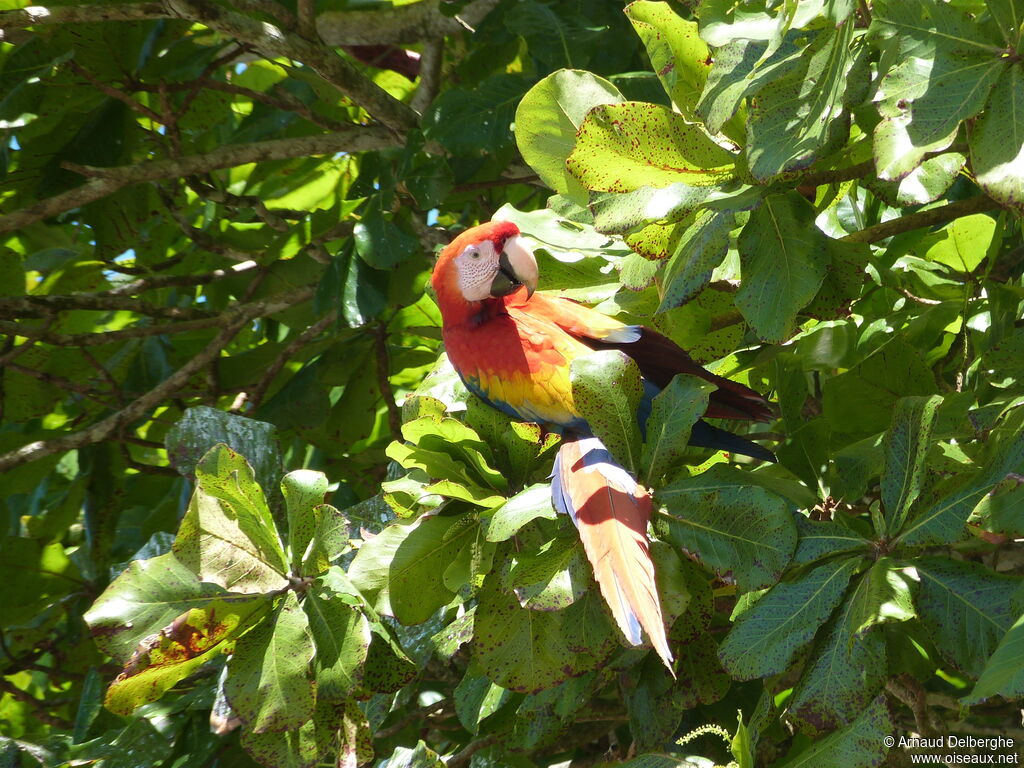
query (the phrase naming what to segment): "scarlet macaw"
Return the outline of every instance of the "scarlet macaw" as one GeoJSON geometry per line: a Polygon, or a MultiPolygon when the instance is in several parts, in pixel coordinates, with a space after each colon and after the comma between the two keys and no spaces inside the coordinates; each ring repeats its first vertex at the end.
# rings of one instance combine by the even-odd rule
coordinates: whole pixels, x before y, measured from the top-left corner
{"type": "MultiPolygon", "coordinates": [[[[670,671],[671,658],[648,548],[647,529],[651,507],[650,495],[624,469],[616,464],[574,404],[569,368],[572,360],[600,349],[619,349],[635,360],[643,376],[646,402],[637,418],[645,421],[651,398],[678,373],[692,374],[715,384],[719,388],[711,394],[706,416],[767,421],[773,416],[766,400],[754,390],[704,370],[670,339],[645,327],[629,325],[569,300],[536,293],[538,262],[513,222],[489,222],[463,232],[441,252],[431,279],[442,316],[446,354],[467,388],[487,403],[521,421],[535,422],[563,433],[553,470],[552,493],[555,510],[570,515],[577,527],[600,589],[621,631],[634,646],[642,644],[641,627],[670,671]]],[[[767,460],[775,460],[770,451],[700,420],[691,433],[691,444],[728,450],[767,460]]]]}

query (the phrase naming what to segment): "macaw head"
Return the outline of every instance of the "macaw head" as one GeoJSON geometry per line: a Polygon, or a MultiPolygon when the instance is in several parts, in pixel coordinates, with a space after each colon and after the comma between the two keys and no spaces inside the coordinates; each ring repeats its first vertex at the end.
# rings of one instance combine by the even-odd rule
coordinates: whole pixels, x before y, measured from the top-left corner
{"type": "Polygon", "coordinates": [[[507,296],[522,287],[526,288],[528,297],[536,289],[538,278],[538,266],[532,251],[521,236],[518,227],[512,222],[493,221],[472,228],[462,233],[442,251],[433,272],[432,283],[437,294],[460,295],[466,302],[478,302],[486,299],[507,296]]]}

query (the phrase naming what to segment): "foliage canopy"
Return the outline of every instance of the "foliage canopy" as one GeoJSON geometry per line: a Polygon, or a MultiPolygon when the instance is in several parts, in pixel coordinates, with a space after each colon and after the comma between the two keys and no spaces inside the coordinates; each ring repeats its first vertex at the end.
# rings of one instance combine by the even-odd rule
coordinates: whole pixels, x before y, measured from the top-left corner
{"type": "Polygon", "coordinates": [[[0,11],[0,333],[0,464],[3,510],[0,568],[9,591],[0,605],[0,763],[11,764],[358,766],[682,765],[686,754],[739,765],[902,766],[909,750],[885,746],[888,735],[1024,735],[1011,721],[1024,693],[1024,310],[1024,2],[1020,0],[703,0],[699,3],[497,0],[345,3],[339,0],[167,0],[40,5],[0,11]],[[780,418],[754,437],[776,450],[778,464],[757,464],[686,446],[708,395],[706,383],[680,375],[657,397],[645,436],[635,426],[635,370],[613,354],[573,371],[606,444],[655,494],[652,553],[676,662],[674,679],[648,650],[628,647],[606,612],[571,524],[552,511],[548,476],[558,436],[508,419],[468,395],[440,353],[440,315],[425,287],[435,247],[491,214],[515,221],[538,251],[542,287],[659,329],[717,372],[773,394],[780,418]]]}

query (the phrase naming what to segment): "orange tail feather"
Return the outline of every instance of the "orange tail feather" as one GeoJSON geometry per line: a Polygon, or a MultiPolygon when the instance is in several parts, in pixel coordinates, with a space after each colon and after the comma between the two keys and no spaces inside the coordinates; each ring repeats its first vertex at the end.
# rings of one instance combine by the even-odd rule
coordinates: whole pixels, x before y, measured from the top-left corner
{"type": "Polygon", "coordinates": [[[601,592],[623,634],[632,645],[642,645],[641,628],[645,631],[656,651],[670,671],[672,658],[667,639],[646,532],[651,510],[650,497],[623,468],[614,463],[603,444],[595,437],[564,440],[559,450],[553,478],[553,493],[556,509],[572,516],[601,592]]]}

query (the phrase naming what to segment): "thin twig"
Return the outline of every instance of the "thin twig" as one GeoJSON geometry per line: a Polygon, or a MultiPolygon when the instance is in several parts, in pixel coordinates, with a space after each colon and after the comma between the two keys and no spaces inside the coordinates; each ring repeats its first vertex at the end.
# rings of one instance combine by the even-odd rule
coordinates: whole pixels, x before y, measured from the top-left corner
{"type": "Polygon", "coordinates": [[[67,65],[70,70],[87,81],[98,90],[110,97],[125,103],[132,110],[158,124],[165,124],[165,119],[149,108],[134,99],[126,93],[108,84],[102,82],[73,59],[69,59],[67,65]]]}
{"type": "Polygon", "coordinates": [[[95,388],[73,382],[58,375],[13,363],[7,363],[7,369],[54,386],[65,391],[72,392],[94,401],[107,408],[113,409],[115,405],[100,397],[100,393],[96,392],[95,388]]]}
{"type": "Polygon", "coordinates": [[[85,429],[49,441],[36,441],[4,454],[0,455],[0,472],[51,455],[103,441],[126,425],[147,414],[159,403],[171,397],[184,386],[193,375],[201,370],[222,351],[238,332],[255,318],[276,313],[312,298],[315,291],[314,286],[305,286],[285,294],[272,297],[263,301],[240,305],[226,309],[221,318],[224,327],[211,342],[188,362],[159,384],[124,408],[85,429]]]}
{"type": "Polygon", "coordinates": [[[473,755],[494,743],[498,740],[498,734],[492,734],[471,742],[465,747],[445,762],[446,768],[462,768],[470,763],[473,755]]]}
{"type": "Polygon", "coordinates": [[[239,409],[247,399],[249,412],[259,407],[267,390],[274,379],[294,354],[333,324],[337,316],[337,310],[332,310],[323,317],[305,330],[286,345],[261,378],[246,399],[240,403],[238,398],[235,402],[239,409]]]}
{"type": "Polygon", "coordinates": [[[71,730],[73,726],[71,722],[52,714],[52,709],[57,708],[55,703],[40,699],[21,689],[5,678],[0,678],[0,689],[7,693],[17,700],[29,706],[36,718],[43,723],[52,727],[67,731],[71,730]]]}
{"type": "Polygon", "coordinates": [[[130,295],[170,287],[187,287],[204,285],[224,279],[245,275],[255,270],[259,270],[262,266],[254,261],[246,261],[232,266],[226,269],[218,269],[210,272],[193,275],[160,275],[141,278],[115,287],[104,293],[108,295],[130,295]]]}

